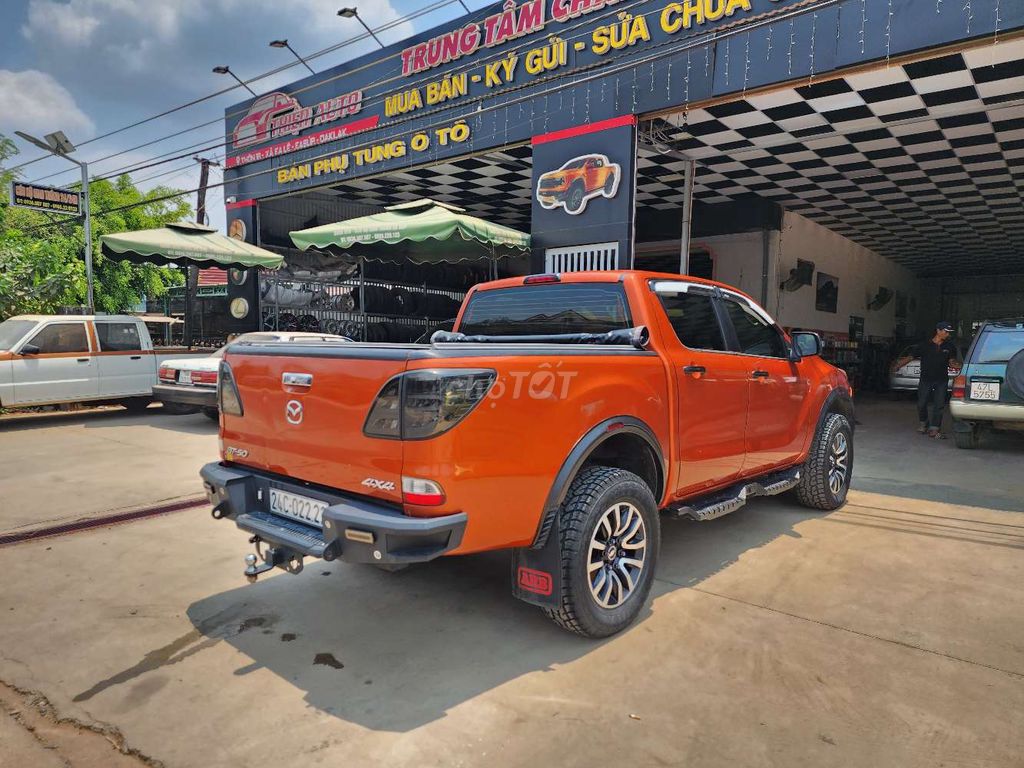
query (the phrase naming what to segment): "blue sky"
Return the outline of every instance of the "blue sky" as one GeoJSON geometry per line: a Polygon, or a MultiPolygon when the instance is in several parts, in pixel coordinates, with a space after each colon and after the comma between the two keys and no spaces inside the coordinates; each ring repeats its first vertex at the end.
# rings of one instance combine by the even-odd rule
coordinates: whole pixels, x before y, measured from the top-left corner
{"type": "MultiPolygon", "coordinates": [[[[285,37],[300,54],[320,50],[361,33],[357,20],[336,17],[336,9],[355,0],[2,0],[0,12],[0,132],[11,137],[16,129],[40,136],[60,128],[76,143],[229,86],[233,80],[211,73],[212,66],[229,64],[244,80],[288,62],[290,52],[267,47],[270,40],[285,37]]],[[[98,158],[222,117],[225,107],[245,97],[240,89],[141,127],[83,146],[77,155],[89,161],[94,177],[175,150],[174,155],[193,150],[188,145],[219,144],[222,126],[214,124],[100,163],[98,158]]],[[[361,0],[359,14],[374,28],[436,2],[432,0],[361,0]]],[[[380,34],[384,43],[391,43],[465,13],[457,2],[380,34]]],[[[140,180],[166,171],[181,170],[141,184],[144,188],[159,184],[194,189],[199,175],[186,159],[134,174],[140,180]]],[[[59,171],[47,184],[72,183],[77,177],[77,168],[50,158],[22,170],[24,179],[36,180],[59,171]]],[[[312,66],[318,71],[376,49],[372,40],[364,40],[317,59],[312,66]]],[[[300,78],[307,71],[300,65],[254,86],[259,93],[300,78]]],[[[223,195],[212,189],[208,201],[212,224],[223,227],[223,195]]],[[[37,149],[18,141],[21,162],[41,154],[37,149]]],[[[466,0],[472,10],[487,4],[482,0],[466,0]]],[[[220,148],[205,154],[223,154],[220,148]]]]}

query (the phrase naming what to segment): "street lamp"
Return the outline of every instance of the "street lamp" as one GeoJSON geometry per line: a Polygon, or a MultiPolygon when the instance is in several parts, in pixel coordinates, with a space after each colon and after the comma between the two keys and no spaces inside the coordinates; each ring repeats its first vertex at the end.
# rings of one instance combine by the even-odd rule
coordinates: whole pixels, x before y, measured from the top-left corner
{"type": "Polygon", "coordinates": [[[82,197],[82,214],[85,242],[85,261],[87,284],[87,306],[89,315],[94,313],[94,302],[91,225],[89,195],[88,168],[87,162],[77,160],[69,156],[76,148],[61,130],[45,135],[45,141],[41,140],[21,131],[14,131],[17,136],[54,156],[63,158],[79,166],[81,171],[82,197]]]}
{"type": "Polygon", "coordinates": [[[315,72],[310,66],[307,61],[298,54],[289,44],[287,39],[283,39],[279,40],[272,40],[269,44],[270,47],[275,48],[286,48],[293,53],[293,54],[313,75],[315,72]]]}
{"type": "Polygon", "coordinates": [[[212,69],[212,73],[221,74],[230,74],[239,84],[243,86],[254,96],[257,94],[243,81],[233,72],[232,72],[228,66],[217,66],[212,69]]]}
{"type": "Polygon", "coordinates": [[[346,7],[338,10],[337,15],[344,18],[356,18],[382,49],[384,45],[373,31],[358,14],[357,8],[353,7],[346,7]]]}

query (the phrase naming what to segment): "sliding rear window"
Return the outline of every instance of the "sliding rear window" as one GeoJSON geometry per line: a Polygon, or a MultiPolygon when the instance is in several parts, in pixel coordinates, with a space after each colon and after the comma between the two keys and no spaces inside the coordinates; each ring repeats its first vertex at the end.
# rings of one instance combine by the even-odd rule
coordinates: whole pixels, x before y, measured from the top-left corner
{"type": "Polygon", "coordinates": [[[574,283],[570,284],[543,284],[484,291],[475,294],[464,312],[459,331],[469,335],[522,335],[588,333],[599,333],[631,327],[627,301],[621,283],[574,283]]]}

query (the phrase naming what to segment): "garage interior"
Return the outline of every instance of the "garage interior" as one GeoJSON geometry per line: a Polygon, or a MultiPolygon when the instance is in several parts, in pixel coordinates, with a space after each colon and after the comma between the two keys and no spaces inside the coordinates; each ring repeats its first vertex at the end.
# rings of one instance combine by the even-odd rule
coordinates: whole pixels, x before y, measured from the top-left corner
{"type": "MultiPolygon", "coordinates": [[[[916,337],[939,318],[952,320],[964,342],[983,319],[1024,315],[1024,38],[880,67],[781,90],[748,93],[736,101],[643,118],[639,128],[635,268],[679,272],[686,164],[695,161],[688,272],[733,284],[759,299],[784,327],[817,330],[825,336],[827,357],[845,367],[863,387],[884,389],[888,362],[898,345],[916,337]]],[[[263,202],[260,207],[260,245],[285,252],[296,276],[337,278],[337,265],[291,250],[287,231],[373,213],[389,205],[427,197],[464,208],[471,214],[526,232],[530,230],[532,151],[528,144],[342,184],[263,202]]],[[[456,303],[472,283],[488,275],[477,265],[439,265],[407,273],[392,265],[367,263],[365,277],[441,290],[456,303]]],[[[387,340],[413,340],[413,332],[449,318],[433,316],[391,333],[387,340]]],[[[498,275],[525,274],[526,261],[498,264],[498,275]]],[[[385,306],[379,322],[396,323],[402,301],[385,306]]],[[[330,324],[358,335],[356,326],[330,324]]]]}

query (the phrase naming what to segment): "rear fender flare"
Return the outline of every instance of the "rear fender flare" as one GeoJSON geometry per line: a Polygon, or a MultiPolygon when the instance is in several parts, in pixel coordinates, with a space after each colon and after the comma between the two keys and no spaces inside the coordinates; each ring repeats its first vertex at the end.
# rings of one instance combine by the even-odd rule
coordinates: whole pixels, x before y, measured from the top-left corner
{"type": "Polygon", "coordinates": [[[644,441],[655,455],[659,474],[657,488],[652,489],[656,500],[660,502],[667,479],[668,469],[662,448],[653,431],[642,421],[634,417],[618,416],[606,419],[595,426],[579,439],[560,468],[545,502],[540,523],[531,549],[541,549],[546,542],[554,521],[572,482],[587,461],[602,444],[611,438],[627,434],[633,435],[644,441]]]}

